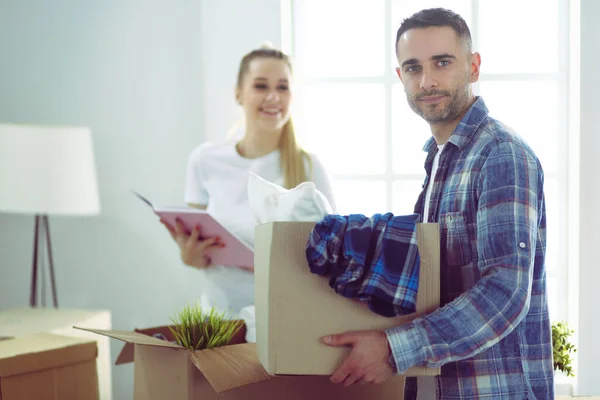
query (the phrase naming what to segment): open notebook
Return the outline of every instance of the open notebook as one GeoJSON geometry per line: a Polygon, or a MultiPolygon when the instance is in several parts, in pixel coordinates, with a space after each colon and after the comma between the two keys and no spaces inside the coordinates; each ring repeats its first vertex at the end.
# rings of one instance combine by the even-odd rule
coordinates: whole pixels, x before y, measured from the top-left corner
{"type": "Polygon", "coordinates": [[[200,238],[205,237],[220,236],[221,242],[225,244],[223,248],[217,247],[211,248],[209,255],[213,263],[217,265],[245,267],[252,267],[254,264],[254,255],[253,248],[227,229],[205,210],[182,206],[155,206],[146,198],[133,190],[134,194],[149,206],[154,212],[158,216],[172,227],[176,226],[175,218],[179,217],[182,221],[188,234],[196,225],[200,225],[200,238]]]}

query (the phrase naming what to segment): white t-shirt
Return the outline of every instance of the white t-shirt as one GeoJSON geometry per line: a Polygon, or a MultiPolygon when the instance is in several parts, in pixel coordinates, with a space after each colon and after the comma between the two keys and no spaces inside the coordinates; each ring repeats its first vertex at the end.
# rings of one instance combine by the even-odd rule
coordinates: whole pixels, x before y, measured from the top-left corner
{"type": "Polygon", "coordinates": [[[423,218],[423,222],[427,222],[429,213],[430,199],[432,190],[437,172],[438,167],[439,163],[439,159],[445,145],[438,145],[438,151],[434,157],[431,174],[427,189],[424,203],[423,218]]]}
{"type": "MultiPolygon", "coordinates": [[[[426,377],[422,376],[417,378],[417,385],[418,389],[417,394],[417,400],[427,400],[434,399],[437,397],[435,383],[436,385],[436,377],[426,377]]],[[[439,164],[439,159],[445,145],[438,145],[438,151],[434,157],[431,174],[425,198],[423,216],[423,222],[428,222],[429,206],[432,191],[439,164]]]]}
{"type": "MultiPolygon", "coordinates": [[[[276,184],[283,185],[283,176],[280,164],[279,149],[262,157],[252,159],[244,158],[237,152],[234,142],[218,143],[208,142],[202,144],[192,151],[188,160],[185,194],[185,203],[207,205],[207,210],[229,230],[233,232],[252,246],[254,242],[254,229],[257,223],[251,210],[248,197],[248,172],[252,171],[261,177],[276,184]]],[[[236,314],[244,307],[254,304],[254,273],[229,266],[212,266],[203,271],[210,286],[201,297],[201,304],[207,307],[214,306],[219,309],[228,309],[236,314]]],[[[312,162],[312,180],[318,190],[322,192],[335,210],[335,206],[330,179],[323,166],[315,155],[310,154],[312,162]]]]}

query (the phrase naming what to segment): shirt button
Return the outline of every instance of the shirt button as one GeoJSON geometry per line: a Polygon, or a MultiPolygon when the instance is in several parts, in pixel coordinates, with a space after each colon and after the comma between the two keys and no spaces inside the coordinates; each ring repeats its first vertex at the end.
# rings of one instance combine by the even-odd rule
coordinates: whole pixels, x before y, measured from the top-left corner
{"type": "Polygon", "coordinates": [[[520,242],[519,245],[519,247],[524,249],[525,247],[526,249],[526,244],[524,242],[520,242]]]}

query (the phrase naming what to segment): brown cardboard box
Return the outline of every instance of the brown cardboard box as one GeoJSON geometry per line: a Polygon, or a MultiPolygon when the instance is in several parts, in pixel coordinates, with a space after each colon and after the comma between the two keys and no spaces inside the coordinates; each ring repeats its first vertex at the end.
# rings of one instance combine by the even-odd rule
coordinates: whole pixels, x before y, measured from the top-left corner
{"type": "Polygon", "coordinates": [[[111,329],[111,315],[109,311],[105,310],[73,309],[66,308],[20,307],[18,308],[0,310],[0,336],[15,337],[44,332],[67,336],[80,337],[96,341],[98,346],[97,367],[100,400],[112,400],[111,364],[110,351],[110,339],[91,333],[73,329],[74,325],[99,329],[111,329]]]}
{"type": "MultiPolygon", "coordinates": [[[[274,375],[328,375],[334,373],[348,354],[348,349],[329,347],[321,343],[320,338],[326,335],[358,330],[383,329],[407,323],[416,317],[429,313],[439,307],[440,297],[440,273],[439,264],[440,244],[438,223],[417,224],[417,235],[420,260],[420,276],[416,313],[404,317],[388,318],[375,314],[362,303],[340,296],[329,287],[329,278],[313,274],[309,270],[305,255],[305,247],[310,233],[315,224],[311,222],[274,222],[257,226],[255,232],[255,281],[256,345],[259,359],[267,372],[274,375]]],[[[415,367],[406,372],[405,376],[440,375],[440,369],[415,367]]]]}
{"type": "MultiPolygon", "coordinates": [[[[251,343],[233,344],[214,349],[191,352],[173,343],[148,336],[159,331],[171,340],[167,327],[158,327],[138,332],[106,331],[89,329],[85,330],[121,340],[127,343],[117,360],[118,363],[130,362],[132,354],[134,361],[134,400],[250,400],[254,399],[271,400],[339,399],[344,400],[397,400],[403,398],[404,378],[397,377],[379,385],[370,384],[358,385],[348,388],[331,383],[328,376],[297,376],[275,377],[267,374],[257,358],[255,344],[251,343]]],[[[234,341],[240,341],[243,336],[234,341]]]]}
{"type": "Polygon", "coordinates": [[[39,333],[0,341],[0,400],[21,400],[25,399],[50,400],[76,399],[81,400],[97,400],[99,396],[96,364],[97,350],[97,343],[92,340],[63,336],[46,333],[39,333]]]}
{"type": "MultiPolygon", "coordinates": [[[[244,399],[282,399],[289,400],[312,399],[363,399],[382,400],[403,398],[404,377],[399,376],[380,384],[354,385],[347,389],[329,382],[329,376],[347,355],[347,350],[325,346],[319,339],[322,335],[360,329],[379,329],[407,322],[416,316],[430,312],[439,306],[439,236],[437,224],[420,224],[418,229],[421,263],[420,282],[416,314],[407,317],[389,318],[378,316],[356,302],[337,295],[328,286],[328,278],[311,274],[305,259],[305,245],[314,223],[294,222],[275,222],[256,227],[255,262],[257,344],[241,343],[243,336],[236,339],[232,344],[215,349],[191,352],[173,343],[152,337],[157,332],[171,340],[168,327],[150,328],[133,332],[86,329],[92,332],[118,339],[126,343],[117,360],[117,364],[134,361],[134,391],[136,400],[171,399],[177,400],[244,399]]],[[[416,368],[410,371],[412,375],[438,375],[440,370],[416,368]]]]}

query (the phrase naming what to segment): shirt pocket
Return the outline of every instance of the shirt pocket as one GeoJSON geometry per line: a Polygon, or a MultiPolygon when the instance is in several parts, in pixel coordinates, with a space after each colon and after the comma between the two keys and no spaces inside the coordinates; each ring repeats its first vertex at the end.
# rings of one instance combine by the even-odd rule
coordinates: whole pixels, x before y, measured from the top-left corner
{"type": "Polygon", "coordinates": [[[442,242],[441,251],[446,254],[442,254],[442,259],[445,259],[448,266],[462,266],[470,263],[472,259],[471,242],[469,235],[466,213],[462,212],[448,212],[440,215],[439,221],[440,227],[440,237],[442,242]]]}

